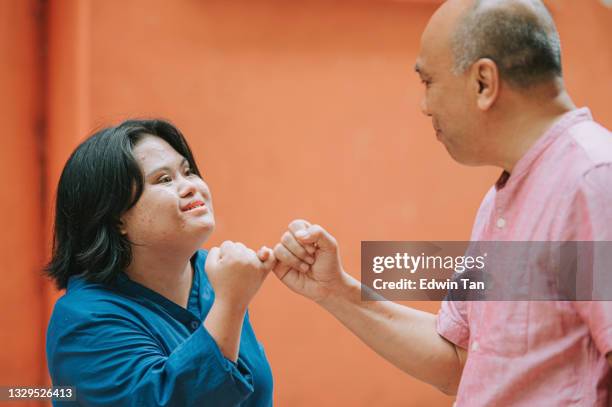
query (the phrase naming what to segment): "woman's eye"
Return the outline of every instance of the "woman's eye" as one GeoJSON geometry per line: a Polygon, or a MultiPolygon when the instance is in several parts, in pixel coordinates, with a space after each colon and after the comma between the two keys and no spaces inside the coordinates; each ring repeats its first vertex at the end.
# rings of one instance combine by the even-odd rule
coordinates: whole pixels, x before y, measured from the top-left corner
{"type": "Polygon", "coordinates": [[[163,175],[158,179],[158,183],[167,183],[172,181],[172,179],[167,175],[163,175]]]}

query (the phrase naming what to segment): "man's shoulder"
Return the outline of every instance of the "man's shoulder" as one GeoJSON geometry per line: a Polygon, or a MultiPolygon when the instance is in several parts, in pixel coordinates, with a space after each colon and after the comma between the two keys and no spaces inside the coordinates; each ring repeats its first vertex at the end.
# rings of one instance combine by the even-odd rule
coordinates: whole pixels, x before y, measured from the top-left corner
{"type": "Polygon", "coordinates": [[[572,126],[568,131],[572,144],[577,147],[577,153],[582,156],[588,169],[604,164],[612,163],[612,133],[603,126],[593,121],[584,121],[572,126]]]}

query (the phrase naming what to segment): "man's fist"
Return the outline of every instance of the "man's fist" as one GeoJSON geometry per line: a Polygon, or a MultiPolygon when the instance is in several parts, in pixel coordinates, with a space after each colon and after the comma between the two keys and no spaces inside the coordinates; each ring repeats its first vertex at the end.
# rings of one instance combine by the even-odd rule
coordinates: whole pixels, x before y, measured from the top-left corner
{"type": "Polygon", "coordinates": [[[274,254],[278,262],[273,270],[278,278],[292,290],[306,297],[318,302],[325,300],[335,290],[340,289],[344,281],[344,273],[339,255],[339,250],[335,238],[319,225],[312,225],[304,220],[295,220],[290,223],[287,231],[282,235],[281,240],[274,248],[274,254]]]}

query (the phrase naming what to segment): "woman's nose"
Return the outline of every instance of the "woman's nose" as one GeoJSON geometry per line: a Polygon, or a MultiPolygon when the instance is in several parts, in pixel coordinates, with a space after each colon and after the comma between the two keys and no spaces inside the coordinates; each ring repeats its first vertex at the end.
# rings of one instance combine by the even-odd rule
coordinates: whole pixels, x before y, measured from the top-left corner
{"type": "Polygon", "coordinates": [[[189,178],[181,177],[181,181],[179,187],[179,194],[181,197],[185,197],[193,195],[197,190],[195,183],[191,180],[189,178]]]}

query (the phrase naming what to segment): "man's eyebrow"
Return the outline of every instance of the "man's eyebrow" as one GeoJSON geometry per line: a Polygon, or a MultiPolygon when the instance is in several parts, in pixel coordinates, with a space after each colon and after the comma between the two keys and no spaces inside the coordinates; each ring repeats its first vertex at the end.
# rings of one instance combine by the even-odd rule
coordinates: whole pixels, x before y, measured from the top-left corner
{"type": "MultiPolygon", "coordinates": [[[[164,170],[165,171],[169,171],[172,169],[171,168],[167,166],[164,166],[156,168],[150,172],[145,176],[148,177],[156,173],[164,170]]],[[[181,167],[185,165],[186,163],[189,164],[188,160],[184,157],[183,157],[179,165],[179,167],[181,167]]]]}

